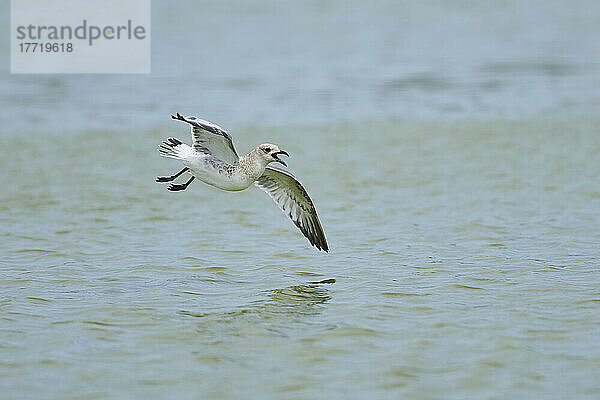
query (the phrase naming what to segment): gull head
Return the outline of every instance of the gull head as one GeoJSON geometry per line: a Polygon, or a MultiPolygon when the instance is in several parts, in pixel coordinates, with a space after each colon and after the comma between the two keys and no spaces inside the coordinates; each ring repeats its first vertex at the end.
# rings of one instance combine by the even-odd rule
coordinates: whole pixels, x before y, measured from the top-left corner
{"type": "Polygon", "coordinates": [[[284,161],[279,158],[280,155],[285,155],[289,157],[289,154],[285,151],[281,150],[278,146],[273,144],[265,143],[258,146],[257,151],[259,157],[267,164],[271,162],[278,162],[282,164],[287,167],[287,165],[284,161]]]}

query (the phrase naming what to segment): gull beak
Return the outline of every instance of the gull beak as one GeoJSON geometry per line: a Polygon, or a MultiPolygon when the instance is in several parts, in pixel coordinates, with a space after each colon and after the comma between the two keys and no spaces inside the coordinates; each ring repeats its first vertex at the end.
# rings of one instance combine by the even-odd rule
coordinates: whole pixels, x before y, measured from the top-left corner
{"type": "Polygon", "coordinates": [[[287,167],[287,164],[277,156],[281,155],[285,155],[289,157],[289,154],[285,151],[278,151],[280,152],[273,153],[272,156],[276,162],[278,162],[282,164],[287,167]]]}

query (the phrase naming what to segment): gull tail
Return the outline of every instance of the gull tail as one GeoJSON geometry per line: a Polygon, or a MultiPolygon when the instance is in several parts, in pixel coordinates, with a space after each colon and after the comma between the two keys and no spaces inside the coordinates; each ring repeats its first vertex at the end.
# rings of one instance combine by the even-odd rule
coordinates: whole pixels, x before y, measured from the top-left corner
{"type": "Polygon", "coordinates": [[[178,159],[185,159],[189,156],[193,154],[193,149],[188,145],[183,143],[179,140],[171,137],[161,143],[157,149],[161,156],[169,158],[178,159]]]}

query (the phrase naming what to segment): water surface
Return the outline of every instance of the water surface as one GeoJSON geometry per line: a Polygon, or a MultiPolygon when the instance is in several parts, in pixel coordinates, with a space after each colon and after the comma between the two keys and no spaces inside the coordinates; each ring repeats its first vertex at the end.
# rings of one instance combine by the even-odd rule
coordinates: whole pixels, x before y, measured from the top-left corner
{"type": "Polygon", "coordinates": [[[0,184],[0,398],[350,398],[396,399],[599,398],[600,386],[594,376],[600,361],[600,249],[599,51],[598,6],[597,2],[545,3],[507,1],[478,6],[463,2],[379,2],[254,4],[153,5],[153,73],[148,76],[47,76],[1,75],[0,184]],[[265,141],[277,143],[292,155],[288,164],[313,196],[330,244],[330,254],[315,251],[265,194],[254,187],[243,193],[224,193],[195,182],[183,193],[170,193],[153,178],[178,171],[177,162],[159,158],[155,146],[168,135],[189,141],[187,129],[168,119],[176,110],[214,120],[231,131],[240,154],[265,141]]]}

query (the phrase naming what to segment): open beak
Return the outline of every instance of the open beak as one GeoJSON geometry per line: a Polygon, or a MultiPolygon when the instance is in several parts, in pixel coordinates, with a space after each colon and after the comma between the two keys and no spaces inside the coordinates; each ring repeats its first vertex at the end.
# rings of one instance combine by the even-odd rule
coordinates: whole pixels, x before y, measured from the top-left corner
{"type": "Polygon", "coordinates": [[[289,157],[289,154],[285,151],[278,151],[280,152],[273,153],[272,156],[275,160],[275,161],[280,163],[287,167],[287,164],[277,156],[281,155],[285,155],[289,157]]]}

